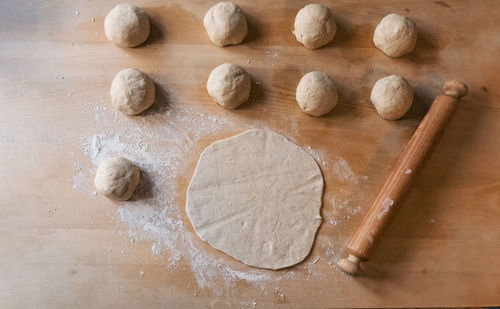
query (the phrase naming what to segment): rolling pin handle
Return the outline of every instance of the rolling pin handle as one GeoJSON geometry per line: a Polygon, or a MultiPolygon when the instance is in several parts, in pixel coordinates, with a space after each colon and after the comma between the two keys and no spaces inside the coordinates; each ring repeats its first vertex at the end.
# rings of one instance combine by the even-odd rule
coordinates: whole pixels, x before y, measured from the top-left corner
{"type": "Polygon", "coordinates": [[[350,254],[349,254],[347,258],[345,258],[341,259],[338,263],[339,268],[343,271],[352,276],[357,276],[360,271],[360,266],[361,258],[360,260],[357,256],[350,254]]]}
{"type": "Polygon", "coordinates": [[[457,99],[459,99],[464,96],[468,95],[468,88],[464,83],[457,81],[453,80],[449,80],[451,81],[448,81],[444,84],[442,89],[443,89],[445,95],[448,95],[453,97],[457,99]]]}

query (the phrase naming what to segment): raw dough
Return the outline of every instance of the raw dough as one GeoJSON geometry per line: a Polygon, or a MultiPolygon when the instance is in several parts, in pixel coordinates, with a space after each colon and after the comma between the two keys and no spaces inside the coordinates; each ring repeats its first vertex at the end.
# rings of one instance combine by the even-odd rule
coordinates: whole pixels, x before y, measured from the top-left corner
{"type": "Polygon", "coordinates": [[[338,101],[337,90],[329,76],[325,73],[316,71],[305,74],[300,81],[296,91],[296,99],[301,109],[305,112],[313,116],[321,116],[331,111],[338,101]]]}
{"type": "Polygon", "coordinates": [[[394,57],[398,57],[411,52],[415,47],[417,39],[417,31],[415,23],[407,17],[396,14],[389,14],[383,18],[377,26],[374,33],[373,41],[376,47],[386,54],[387,56],[394,57]]]}
{"type": "Polygon", "coordinates": [[[334,38],[337,30],[337,26],[329,8],[320,4],[310,4],[299,10],[296,16],[294,26],[295,30],[292,32],[295,34],[297,41],[310,49],[315,49],[328,43],[334,38]]]}
{"type": "Polygon", "coordinates": [[[140,8],[130,4],[118,4],[109,12],[105,19],[105,34],[109,41],[111,41],[115,44],[122,47],[134,47],[139,45],[145,41],[148,37],[150,32],[150,23],[147,14],[140,8]]]}
{"type": "Polygon", "coordinates": [[[140,181],[140,172],[138,167],[126,158],[120,157],[112,157],[104,160],[100,163],[96,171],[94,182],[96,188],[99,193],[109,198],[116,200],[127,200],[131,198],[140,181]]]}
{"type": "Polygon", "coordinates": [[[233,44],[239,44],[244,39],[247,34],[247,22],[245,16],[240,8],[232,2],[220,2],[209,9],[204,18],[203,23],[211,41],[215,44],[221,47],[233,44]]]}
{"type": "Polygon", "coordinates": [[[379,79],[372,89],[370,98],[375,108],[380,116],[385,119],[394,120],[404,116],[411,106],[413,97],[413,89],[406,79],[400,76],[394,75],[393,75],[379,79]]]}
{"type": "Polygon", "coordinates": [[[210,75],[207,82],[207,90],[212,99],[224,108],[233,109],[239,106],[249,98],[251,86],[251,79],[248,73],[241,67],[234,64],[227,63],[220,65],[213,70],[210,75]]]}
{"type": "Polygon", "coordinates": [[[111,98],[112,106],[123,113],[129,115],[137,115],[150,107],[155,102],[155,87],[153,82],[147,75],[136,69],[129,68],[121,71],[116,75],[112,83],[110,92],[111,98]]]}
{"type": "Polygon", "coordinates": [[[321,223],[320,208],[322,203],[323,177],[317,164],[311,156],[302,149],[279,134],[268,130],[254,129],[214,143],[203,152],[187,191],[186,210],[197,234],[215,248],[251,266],[272,269],[279,269],[299,263],[307,256],[312,246],[317,229],[321,223]]]}

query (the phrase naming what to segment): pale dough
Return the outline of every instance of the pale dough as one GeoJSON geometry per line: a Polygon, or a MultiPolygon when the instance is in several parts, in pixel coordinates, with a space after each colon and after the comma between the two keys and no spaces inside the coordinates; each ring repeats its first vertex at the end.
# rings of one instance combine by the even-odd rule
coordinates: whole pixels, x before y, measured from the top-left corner
{"type": "Polygon", "coordinates": [[[136,115],[148,109],[155,102],[155,86],[152,80],[144,73],[136,69],[128,68],[120,71],[113,80],[110,91],[111,103],[114,108],[127,115],[136,115]]]}
{"type": "Polygon", "coordinates": [[[415,23],[408,17],[392,13],[384,17],[377,26],[374,33],[373,41],[376,47],[390,57],[398,57],[410,53],[414,49],[417,39],[417,29],[415,23]]]}
{"type": "Polygon", "coordinates": [[[304,112],[313,116],[321,116],[331,111],[338,101],[337,89],[330,78],[326,73],[318,71],[314,71],[306,74],[302,77],[296,90],[296,100],[301,108],[304,112]]]}
{"type": "Polygon", "coordinates": [[[215,142],[202,153],[187,191],[186,210],[197,234],[215,248],[248,265],[261,268],[278,269],[299,263],[307,256],[313,244],[316,232],[321,222],[320,210],[322,202],[323,178],[318,165],[308,153],[281,135],[269,130],[254,129],[226,139],[215,142]]]}
{"type": "Polygon", "coordinates": [[[297,13],[294,24],[294,33],[298,42],[310,49],[315,49],[329,43],[335,36],[337,29],[335,20],[329,8],[320,4],[309,4],[303,8],[297,13]]]}
{"type": "Polygon", "coordinates": [[[391,75],[380,79],[375,83],[371,93],[370,98],[378,114],[383,118],[389,120],[395,120],[405,115],[412,105],[413,95],[413,89],[406,79],[397,75],[391,75]]]}
{"type": "Polygon", "coordinates": [[[94,183],[96,188],[99,193],[109,198],[116,200],[127,200],[131,198],[139,183],[140,179],[140,170],[136,165],[127,159],[122,157],[110,157],[102,161],[97,168],[94,183]]]}
{"type": "Polygon", "coordinates": [[[238,65],[227,63],[218,66],[213,70],[209,76],[207,83],[207,90],[212,99],[224,108],[231,109],[236,108],[249,98],[251,87],[251,77],[243,68],[238,65]]]}
{"type": "Polygon", "coordinates": [[[118,4],[109,12],[105,19],[105,34],[107,38],[115,44],[122,47],[134,47],[139,45],[147,39],[150,33],[150,23],[147,14],[139,7],[129,4],[118,4]]]}
{"type": "Polygon", "coordinates": [[[219,2],[211,8],[209,10],[206,14],[203,21],[204,26],[211,41],[215,44],[221,47],[234,44],[239,44],[245,37],[248,31],[246,18],[242,10],[233,2],[219,2]]]}

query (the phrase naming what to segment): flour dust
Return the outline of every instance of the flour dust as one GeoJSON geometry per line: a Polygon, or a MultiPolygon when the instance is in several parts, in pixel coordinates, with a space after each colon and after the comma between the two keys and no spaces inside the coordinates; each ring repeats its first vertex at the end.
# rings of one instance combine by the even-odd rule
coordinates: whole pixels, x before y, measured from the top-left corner
{"type": "MultiPolygon", "coordinates": [[[[237,121],[230,117],[219,118],[189,108],[171,104],[167,108],[145,116],[127,117],[109,108],[103,103],[94,103],[80,104],[83,113],[95,120],[100,133],[90,136],[82,136],[82,149],[92,163],[75,162],[74,166],[73,189],[96,196],[93,185],[96,164],[107,157],[117,155],[124,156],[139,166],[141,173],[141,182],[132,200],[120,204],[115,215],[122,222],[117,224],[118,229],[124,222],[128,227],[128,235],[133,242],[144,241],[152,242],[151,251],[152,256],[168,256],[168,265],[165,271],[181,271],[178,266],[188,264],[200,289],[207,288],[218,294],[227,292],[240,280],[264,289],[283,280],[295,278],[301,274],[297,269],[276,272],[258,269],[249,269],[245,266],[237,267],[228,265],[227,261],[208,252],[199,245],[200,241],[189,229],[189,222],[183,217],[184,205],[178,205],[176,197],[185,193],[177,190],[177,179],[187,174],[185,161],[196,162],[199,153],[193,151],[198,142],[207,136],[216,136],[224,130],[238,133],[256,126],[256,124],[237,121]]],[[[314,267],[323,256],[331,258],[333,253],[341,250],[340,244],[330,242],[318,237],[316,241],[326,243],[326,251],[308,258],[299,269],[303,269],[305,274],[321,277],[320,273],[314,271],[314,267]]],[[[342,173],[339,177],[347,181],[356,177],[345,160],[333,166],[342,173]]],[[[323,153],[306,145],[305,150],[310,153],[322,168],[328,164],[323,153]]],[[[292,123],[286,130],[297,133],[297,123],[292,123]]],[[[278,296],[285,298],[284,292],[277,292],[278,296]]],[[[253,301],[249,301],[250,307],[257,304],[253,301]]]]}

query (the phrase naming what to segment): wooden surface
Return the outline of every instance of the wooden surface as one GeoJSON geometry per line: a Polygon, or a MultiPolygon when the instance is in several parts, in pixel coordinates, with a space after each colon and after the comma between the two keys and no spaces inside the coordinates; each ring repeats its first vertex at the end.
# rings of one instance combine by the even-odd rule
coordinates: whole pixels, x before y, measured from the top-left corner
{"type": "MultiPolygon", "coordinates": [[[[455,97],[448,95],[438,95],[428,110],[425,116],[408,143],[403,149],[391,172],[355,233],[347,245],[347,252],[366,262],[375,249],[378,241],[397,213],[412,185],[436,146],[439,142],[449,122],[453,117],[458,106],[461,93],[455,97]]],[[[342,268],[351,274],[350,268],[342,268]]],[[[460,88],[452,88],[453,91],[458,92],[460,88]]],[[[448,82],[444,85],[457,83],[448,82]]]]}
{"type": "MultiPolygon", "coordinates": [[[[325,1],[340,26],[333,43],[312,52],[298,44],[291,32],[295,14],[307,1],[237,1],[249,19],[249,34],[242,45],[220,49],[209,42],[202,25],[203,15],[215,1],[144,1],[140,3],[153,21],[152,35],[145,45],[135,49],[120,49],[107,42],[103,34],[103,17],[116,4],[112,1],[23,1],[3,0],[0,7],[0,308],[76,308],[247,307],[349,307],[480,306],[500,304],[500,63],[500,1],[325,1]],[[310,256],[303,263],[281,271],[254,270],[209,247],[195,236],[184,210],[185,190],[201,151],[213,141],[251,128],[268,128],[280,132],[305,149],[317,154],[326,182],[322,215],[324,219],[310,256]],[[334,266],[387,176],[445,79],[463,80],[471,92],[460,104],[456,114],[432,157],[418,178],[402,208],[381,241],[362,278],[350,278],[334,266]],[[115,152],[137,150],[168,171],[165,182],[151,190],[156,195],[139,194],[132,203],[153,203],[160,193],[166,203],[154,206],[178,213],[179,232],[169,239],[169,229],[150,236],[134,236],[130,223],[119,214],[126,206],[93,195],[92,179],[95,168],[87,147],[94,136],[108,137],[120,133],[122,143],[115,152]],[[158,100],[150,111],[138,117],[127,118],[109,109],[109,85],[114,75],[124,67],[137,67],[151,76],[159,89],[158,100]],[[236,111],[225,111],[211,101],[205,90],[205,81],[213,67],[226,61],[243,65],[253,77],[251,100],[236,111]],[[405,57],[391,60],[372,46],[371,37],[378,20],[390,12],[402,13],[415,20],[420,33],[415,52],[405,57]],[[392,73],[406,77],[415,89],[414,105],[404,119],[388,122],[378,117],[368,98],[375,80],[392,73]],[[322,70],[332,77],[339,89],[339,104],[327,115],[318,119],[302,114],[294,99],[299,77],[312,70],[322,70]],[[165,242],[160,254],[153,254],[154,245],[165,242]],[[200,265],[200,261],[217,261],[218,265],[200,265]],[[172,140],[181,132],[187,131],[180,141],[172,140]],[[137,134],[143,134],[140,146],[135,144],[137,134]],[[169,154],[182,148],[174,158],[169,154]]],[[[152,183],[160,171],[151,170],[152,183]]]]}

